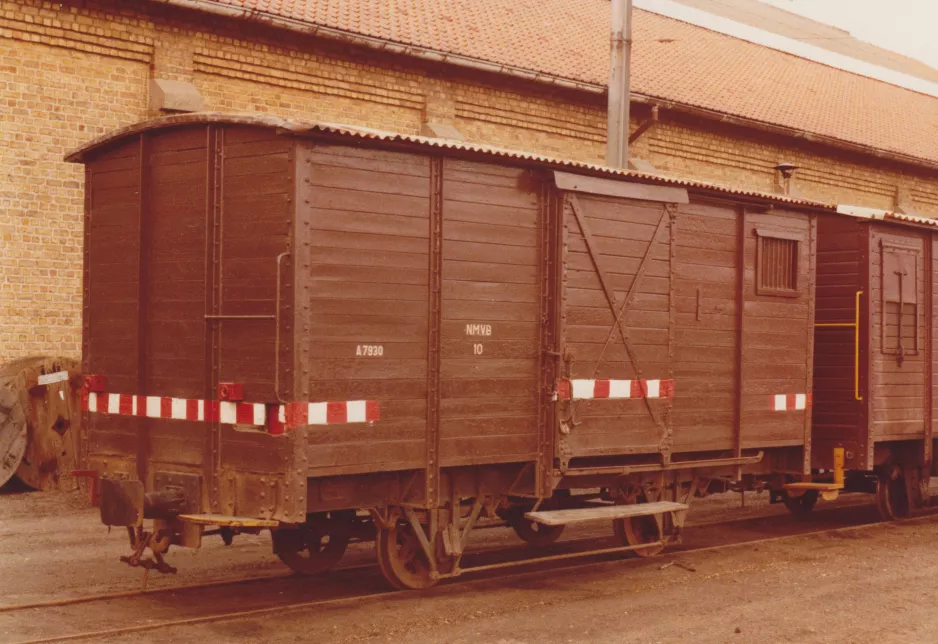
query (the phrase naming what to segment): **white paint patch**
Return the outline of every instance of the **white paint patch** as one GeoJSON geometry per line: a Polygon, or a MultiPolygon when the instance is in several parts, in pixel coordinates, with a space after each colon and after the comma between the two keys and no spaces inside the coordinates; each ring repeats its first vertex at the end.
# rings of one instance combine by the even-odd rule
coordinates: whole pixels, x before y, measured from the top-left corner
{"type": "Polygon", "coordinates": [[[159,418],[161,415],[161,398],[153,396],[146,396],[146,416],[150,418],[159,418]]]}
{"type": "Polygon", "coordinates": [[[311,425],[323,425],[327,424],[327,403],[310,403],[308,407],[308,423],[311,425]]]}
{"type": "Polygon", "coordinates": [[[220,411],[219,416],[221,424],[236,424],[237,418],[236,403],[224,401],[220,403],[220,411]]]}
{"type": "Polygon", "coordinates": [[[572,399],[590,399],[594,397],[594,392],[595,380],[575,380],[577,379],[571,381],[572,387],[572,399]]]}
{"type": "Polygon", "coordinates": [[[787,396],[783,394],[779,394],[774,396],[774,411],[786,411],[786,406],[787,396]]]}
{"type": "Polygon", "coordinates": [[[660,397],[660,380],[646,380],[647,392],[647,398],[656,398],[660,397]]]}
{"type": "Polygon", "coordinates": [[[69,380],[69,375],[67,371],[61,371],[53,373],[40,375],[38,378],[38,385],[47,385],[59,382],[63,382],[69,380]]]}
{"type": "Polygon", "coordinates": [[[806,398],[807,400],[806,394],[796,394],[795,399],[795,410],[806,410],[806,398]]]}
{"type": "Polygon", "coordinates": [[[631,398],[631,380],[612,380],[610,383],[610,391],[609,398],[631,398]]]}
{"type": "Polygon", "coordinates": [[[186,420],[186,400],[184,399],[173,398],[171,401],[171,418],[179,420],[186,420]]]}
{"type": "Polygon", "coordinates": [[[366,422],[366,401],[349,401],[347,404],[347,422],[352,423],[366,422]]]}

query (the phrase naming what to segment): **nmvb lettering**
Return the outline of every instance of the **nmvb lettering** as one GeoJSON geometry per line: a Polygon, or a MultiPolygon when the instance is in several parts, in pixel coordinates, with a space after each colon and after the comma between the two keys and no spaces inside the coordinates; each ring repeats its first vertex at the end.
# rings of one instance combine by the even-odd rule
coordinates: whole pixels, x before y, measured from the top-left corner
{"type": "Polygon", "coordinates": [[[466,336],[491,336],[492,332],[492,327],[488,324],[466,324],[466,336]]]}

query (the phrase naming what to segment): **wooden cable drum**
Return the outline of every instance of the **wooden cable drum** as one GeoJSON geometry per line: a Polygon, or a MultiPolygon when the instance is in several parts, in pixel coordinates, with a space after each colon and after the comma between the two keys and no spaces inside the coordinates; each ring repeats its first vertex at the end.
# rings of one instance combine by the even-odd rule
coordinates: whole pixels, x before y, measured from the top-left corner
{"type": "Polygon", "coordinates": [[[15,476],[27,486],[39,490],[77,488],[77,480],[67,475],[78,467],[81,418],[80,396],[81,376],[78,362],[72,359],[45,357],[28,357],[0,366],[0,486],[15,476]]]}

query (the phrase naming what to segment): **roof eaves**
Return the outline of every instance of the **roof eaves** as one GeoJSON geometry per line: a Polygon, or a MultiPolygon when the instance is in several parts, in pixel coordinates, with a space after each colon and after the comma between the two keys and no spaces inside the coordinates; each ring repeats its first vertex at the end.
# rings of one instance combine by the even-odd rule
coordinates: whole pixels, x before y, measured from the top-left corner
{"type": "Polygon", "coordinates": [[[454,65],[497,74],[506,75],[544,84],[598,94],[605,93],[606,86],[503,63],[496,62],[455,53],[339,29],[316,23],[299,20],[263,11],[234,7],[209,0],[149,0],[157,3],[177,6],[226,17],[255,21],[307,35],[316,36],[390,53],[423,59],[427,61],[454,65]]]}
{"type": "MultiPolygon", "coordinates": [[[[357,33],[278,15],[270,12],[224,5],[214,0],[148,0],[154,3],[170,5],[225,17],[254,21],[295,32],[361,46],[375,50],[517,78],[552,86],[581,91],[596,95],[607,92],[607,86],[458,54],[357,33]]],[[[938,170],[938,161],[919,157],[774,123],[760,121],[743,116],[664,98],[631,93],[631,102],[655,104],[662,108],[683,112],[706,119],[769,132],[779,135],[801,139],[853,153],[859,153],[904,164],[938,170]]]]}

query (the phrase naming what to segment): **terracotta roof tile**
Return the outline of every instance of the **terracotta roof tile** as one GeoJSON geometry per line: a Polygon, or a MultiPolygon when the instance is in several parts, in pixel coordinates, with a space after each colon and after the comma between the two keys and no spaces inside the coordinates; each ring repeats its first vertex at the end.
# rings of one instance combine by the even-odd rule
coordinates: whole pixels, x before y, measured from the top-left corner
{"type": "MultiPolygon", "coordinates": [[[[648,12],[636,10],[634,15],[632,92],[778,125],[932,161],[938,161],[938,99],[648,12]]],[[[309,23],[527,69],[592,84],[606,85],[608,72],[609,0],[313,0],[212,0],[217,4],[262,12],[309,23]]]]}

